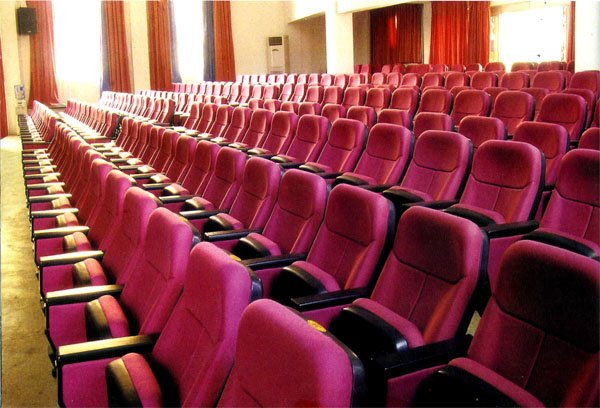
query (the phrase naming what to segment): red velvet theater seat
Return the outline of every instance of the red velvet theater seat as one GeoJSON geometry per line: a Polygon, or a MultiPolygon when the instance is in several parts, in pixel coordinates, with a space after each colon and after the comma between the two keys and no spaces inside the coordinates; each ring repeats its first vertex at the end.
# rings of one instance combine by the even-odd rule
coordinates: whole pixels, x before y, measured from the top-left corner
{"type": "Polygon", "coordinates": [[[516,128],[523,122],[533,120],[535,111],[535,100],[533,96],[527,93],[518,91],[505,91],[500,93],[497,97],[490,116],[502,120],[506,127],[508,135],[514,135],[516,128]]]}

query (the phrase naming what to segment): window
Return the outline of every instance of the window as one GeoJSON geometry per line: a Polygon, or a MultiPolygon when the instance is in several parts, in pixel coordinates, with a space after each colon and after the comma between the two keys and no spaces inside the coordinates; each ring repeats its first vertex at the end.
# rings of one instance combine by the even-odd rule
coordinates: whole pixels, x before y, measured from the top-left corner
{"type": "Polygon", "coordinates": [[[492,9],[491,40],[491,60],[502,61],[509,70],[513,62],[528,61],[534,62],[549,61],[566,61],[567,25],[569,8],[567,4],[550,3],[547,7],[544,3],[518,3],[511,6],[500,6],[492,9]]]}
{"type": "Polygon", "coordinates": [[[60,99],[64,101],[70,98],[74,98],[86,101],[96,101],[99,97],[102,68],[102,59],[101,44],[102,38],[101,15],[101,5],[100,0],[53,0],[55,61],[57,85],[60,99]]]}
{"type": "Polygon", "coordinates": [[[203,81],[204,65],[203,51],[204,43],[204,30],[202,6],[203,1],[191,0],[172,0],[172,13],[171,17],[173,21],[171,26],[176,28],[174,37],[176,45],[178,69],[182,82],[187,83],[203,81]]]}

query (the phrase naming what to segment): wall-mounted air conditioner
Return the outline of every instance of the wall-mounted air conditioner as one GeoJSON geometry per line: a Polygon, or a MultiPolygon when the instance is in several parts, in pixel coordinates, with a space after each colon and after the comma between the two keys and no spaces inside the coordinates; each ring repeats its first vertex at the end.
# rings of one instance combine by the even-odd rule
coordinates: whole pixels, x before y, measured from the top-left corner
{"type": "Polygon", "coordinates": [[[267,48],[268,72],[272,74],[285,73],[289,72],[289,55],[288,36],[276,36],[274,37],[268,37],[267,48]]]}

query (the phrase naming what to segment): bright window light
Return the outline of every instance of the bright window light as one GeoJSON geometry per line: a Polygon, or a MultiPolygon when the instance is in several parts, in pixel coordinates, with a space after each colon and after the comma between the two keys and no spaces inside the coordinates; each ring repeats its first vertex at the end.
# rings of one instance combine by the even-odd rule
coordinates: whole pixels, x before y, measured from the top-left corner
{"type": "Polygon", "coordinates": [[[499,17],[499,40],[498,44],[499,60],[509,67],[515,62],[528,61],[526,62],[559,61],[564,60],[566,33],[564,7],[559,6],[555,7],[537,8],[522,11],[501,13],[499,17]]]}
{"type": "Polygon", "coordinates": [[[177,53],[179,71],[182,82],[186,83],[193,82],[199,82],[203,80],[204,66],[203,50],[204,38],[204,31],[202,7],[202,1],[192,0],[172,0],[173,4],[173,16],[176,29],[177,53]]]}
{"type": "Polygon", "coordinates": [[[56,76],[61,100],[76,98],[87,101],[94,101],[98,99],[102,72],[102,54],[101,49],[102,37],[100,0],[53,0],[55,56],[56,76]]]}

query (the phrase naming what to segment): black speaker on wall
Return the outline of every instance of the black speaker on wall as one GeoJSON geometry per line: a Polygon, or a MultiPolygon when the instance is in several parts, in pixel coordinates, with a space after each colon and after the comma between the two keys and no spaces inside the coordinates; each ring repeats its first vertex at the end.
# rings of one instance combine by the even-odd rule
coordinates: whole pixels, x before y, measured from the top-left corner
{"type": "Polygon", "coordinates": [[[34,8],[28,8],[22,7],[17,9],[17,20],[18,34],[29,35],[36,34],[37,30],[36,11],[34,8]]]}

